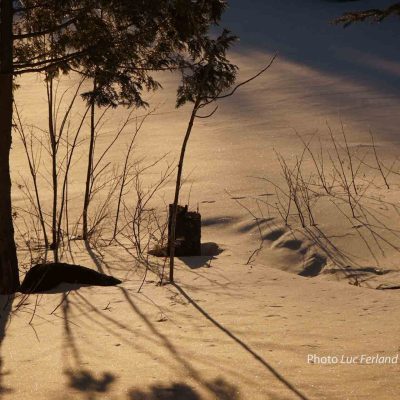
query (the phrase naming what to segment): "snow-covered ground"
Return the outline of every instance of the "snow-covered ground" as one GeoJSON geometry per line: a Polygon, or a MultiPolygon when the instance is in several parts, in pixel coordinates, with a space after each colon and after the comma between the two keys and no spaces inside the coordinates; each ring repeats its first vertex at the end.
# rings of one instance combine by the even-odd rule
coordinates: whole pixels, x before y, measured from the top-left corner
{"type": "MultiPolygon", "coordinates": [[[[136,293],[144,271],[132,271],[133,261],[124,248],[114,245],[105,248],[100,259],[77,241],[73,248],[74,261],[95,268],[100,267],[125,281],[119,288],[83,288],[71,291],[58,309],[66,291],[61,290],[38,297],[30,296],[18,311],[14,311],[21,298],[13,300],[13,314],[3,298],[0,395],[6,399],[174,399],[180,400],[221,399],[396,399],[399,395],[399,364],[322,364],[308,362],[308,355],[345,357],[367,355],[396,356],[400,351],[398,318],[400,310],[397,290],[371,290],[381,284],[400,284],[396,231],[377,230],[382,238],[366,233],[367,245],[349,221],[329,201],[322,201],[314,208],[317,227],[333,244],[328,255],[311,241],[307,231],[296,225],[292,233],[265,203],[276,204],[275,188],[263,178],[283,185],[277,151],[293,166],[303,149],[297,134],[308,139],[315,133],[314,145],[334,155],[329,129],[343,146],[342,124],[351,150],[370,149],[372,131],[380,159],[390,167],[400,150],[400,55],[398,49],[400,25],[395,19],[379,24],[358,24],[345,29],[328,23],[346,10],[383,6],[391,1],[338,2],[310,0],[232,1],[223,23],[241,37],[231,57],[241,67],[239,81],[255,73],[277,53],[277,59],[266,73],[222,103],[213,119],[197,120],[189,146],[185,166],[186,177],[181,204],[190,196],[191,208],[199,207],[203,220],[203,249],[221,249],[199,258],[178,260],[177,286],[155,286],[156,278],[150,274],[140,294],[136,293]],[[31,324],[32,309],[37,309],[31,324]]],[[[158,110],[145,122],[134,156],[155,160],[168,151],[167,160],[175,160],[185,130],[189,109],[175,110],[174,101],[177,78],[166,73],[160,77],[165,89],[148,97],[158,110]]],[[[362,177],[371,197],[367,204],[387,227],[399,228],[398,202],[399,180],[396,174],[389,175],[390,190],[386,188],[377,171],[368,170],[362,177]]],[[[46,127],[45,92],[39,77],[25,77],[15,99],[26,122],[46,127]]],[[[85,165],[83,157],[77,157],[70,184],[71,216],[81,213],[85,165]]],[[[22,147],[15,138],[13,149],[13,169],[15,182],[28,175],[22,147]]],[[[103,130],[112,132],[128,113],[120,108],[112,113],[103,130]]],[[[118,162],[126,149],[128,134],[112,149],[111,161],[118,162]]],[[[15,206],[24,206],[23,197],[14,185],[15,206]]],[[[171,201],[173,181],[163,191],[165,201],[171,201]]],[[[100,138],[99,149],[108,145],[111,133],[100,138]]],[[[62,88],[76,83],[76,77],[62,79],[62,88]]],[[[308,159],[304,164],[305,172],[312,172],[312,162],[308,159]]],[[[50,192],[42,192],[45,205],[50,203],[50,192]]],[[[368,162],[375,160],[371,151],[368,162]]],[[[157,206],[164,205],[160,196],[157,206]]]]}

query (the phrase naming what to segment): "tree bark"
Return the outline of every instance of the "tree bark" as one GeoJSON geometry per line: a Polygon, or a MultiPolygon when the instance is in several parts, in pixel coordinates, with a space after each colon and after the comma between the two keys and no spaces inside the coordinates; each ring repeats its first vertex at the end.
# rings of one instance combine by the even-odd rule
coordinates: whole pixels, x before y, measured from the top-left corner
{"type": "Polygon", "coordinates": [[[0,11],[1,24],[0,25],[0,294],[10,294],[16,292],[19,288],[19,281],[18,264],[14,234],[11,200],[10,154],[12,139],[13,88],[13,38],[12,34],[13,22],[13,0],[1,0],[0,11]]]}
{"type": "MultiPolygon", "coordinates": [[[[184,206],[178,205],[177,210],[175,224],[175,256],[181,257],[201,256],[201,217],[200,213],[193,211],[188,211],[188,205],[184,206]]],[[[172,219],[172,214],[173,205],[170,203],[169,208],[168,235],[168,252],[170,248],[172,219]]]]}

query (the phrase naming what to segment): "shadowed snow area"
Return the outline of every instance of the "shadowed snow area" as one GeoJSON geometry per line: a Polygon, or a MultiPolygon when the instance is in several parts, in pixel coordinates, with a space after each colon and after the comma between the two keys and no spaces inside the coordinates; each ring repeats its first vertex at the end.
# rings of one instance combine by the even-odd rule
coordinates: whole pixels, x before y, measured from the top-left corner
{"type": "Polygon", "coordinates": [[[257,0],[248,3],[238,0],[232,0],[230,4],[230,9],[225,16],[224,21],[240,38],[240,47],[249,49],[278,54],[292,62],[326,74],[348,78],[357,83],[397,96],[400,85],[400,55],[396,50],[400,33],[397,18],[390,18],[383,23],[357,23],[345,29],[340,26],[333,25],[332,21],[345,12],[373,8],[383,8],[393,3],[392,1],[373,1],[338,2],[323,0],[286,1],[274,0],[265,1],[257,0]]]}

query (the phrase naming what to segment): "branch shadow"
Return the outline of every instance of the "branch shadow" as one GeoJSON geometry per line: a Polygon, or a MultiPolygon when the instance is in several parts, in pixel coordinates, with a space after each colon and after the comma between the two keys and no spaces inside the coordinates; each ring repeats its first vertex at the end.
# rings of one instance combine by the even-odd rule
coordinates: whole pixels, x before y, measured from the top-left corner
{"type": "MultiPolygon", "coordinates": [[[[146,316],[135,303],[125,288],[118,287],[133,310],[142,320],[154,336],[159,339],[162,344],[175,360],[179,363],[189,376],[210,393],[218,400],[240,400],[239,389],[235,386],[226,382],[221,378],[210,381],[204,379],[201,374],[180,352],[170,339],[160,331],[156,327],[146,316]]],[[[178,383],[171,386],[154,385],[150,388],[148,392],[144,392],[139,390],[132,390],[130,393],[130,400],[200,400],[201,396],[186,384],[178,383]]]]}
{"type": "MultiPolygon", "coordinates": [[[[156,326],[144,313],[136,303],[127,289],[122,287],[117,287],[135,314],[142,320],[151,333],[147,339],[152,341],[153,344],[161,344],[182,368],[189,377],[208,392],[217,400],[238,400],[242,399],[239,388],[220,377],[208,380],[203,377],[201,373],[193,365],[188,358],[183,355],[177,346],[173,343],[169,337],[159,330],[156,326]]],[[[183,382],[174,382],[169,384],[157,383],[150,386],[146,389],[137,388],[133,388],[128,392],[128,400],[201,400],[204,398],[197,390],[183,382]]],[[[308,398],[301,393],[288,382],[259,356],[245,344],[224,328],[215,321],[211,319],[217,327],[225,331],[265,366],[287,387],[302,400],[308,400],[308,398]]],[[[277,395],[271,393],[265,398],[278,399],[277,395]]],[[[81,293],[77,292],[77,296],[88,302],[81,293]]],[[[103,260],[96,259],[95,262],[104,263],[103,260]]],[[[194,301],[186,297],[194,305],[194,301]]],[[[170,363],[172,369],[174,364],[170,363]]],[[[93,311],[97,311],[91,306],[93,311]]]]}
{"type": "Polygon", "coordinates": [[[74,367],[67,366],[64,370],[64,374],[67,379],[67,384],[69,388],[74,389],[84,394],[87,400],[95,400],[99,394],[101,399],[105,393],[109,392],[111,384],[116,380],[116,376],[106,371],[101,373],[99,377],[95,376],[94,372],[87,369],[82,368],[83,358],[72,329],[73,329],[73,325],[70,321],[70,315],[71,303],[67,295],[63,298],[62,307],[64,325],[64,330],[66,353],[72,355],[74,367]]]}
{"type": "Polygon", "coordinates": [[[186,300],[198,311],[207,319],[219,329],[232,339],[241,347],[247,352],[275,377],[279,382],[283,384],[286,388],[300,399],[303,400],[308,400],[308,397],[301,392],[283,376],[263,358],[258,354],[248,345],[223,326],[211,316],[201,307],[177,284],[173,282],[173,285],[186,300]]]}
{"type": "Polygon", "coordinates": [[[96,266],[97,270],[101,273],[105,273],[104,271],[103,264],[100,259],[96,254],[92,248],[89,241],[85,239],[84,244],[86,249],[91,259],[92,259],[96,266]]]}

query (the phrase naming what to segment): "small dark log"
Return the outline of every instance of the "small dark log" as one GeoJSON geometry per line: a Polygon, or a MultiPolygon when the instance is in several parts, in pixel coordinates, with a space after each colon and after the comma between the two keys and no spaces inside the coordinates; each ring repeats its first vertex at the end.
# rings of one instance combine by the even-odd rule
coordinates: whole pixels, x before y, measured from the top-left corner
{"type": "Polygon", "coordinates": [[[20,292],[25,293],[38,293],[47,291],[55,288],[60,284],[65,283],[86,285],[107,286],[112,286],[120,284],[120,280],[111,276],[103,274],[89,268],[78,265],[62,263],[50,263],[46,264],[39,264],[34,266],[28,271],[20,288],[20,292]]]}
{"type": "MultiPolygon", "coordinates": [[[[179,257],[192,256],[201,256],[201,215],[197,212],[189,212],[187,205],[183,207],[178,205],[176,221],[175,246],[175,255],[179,257]]],[[[172,206],[170,203],[169,208],[168,238],[168,255],[169,253],[171,232],[172,206]]]]}

